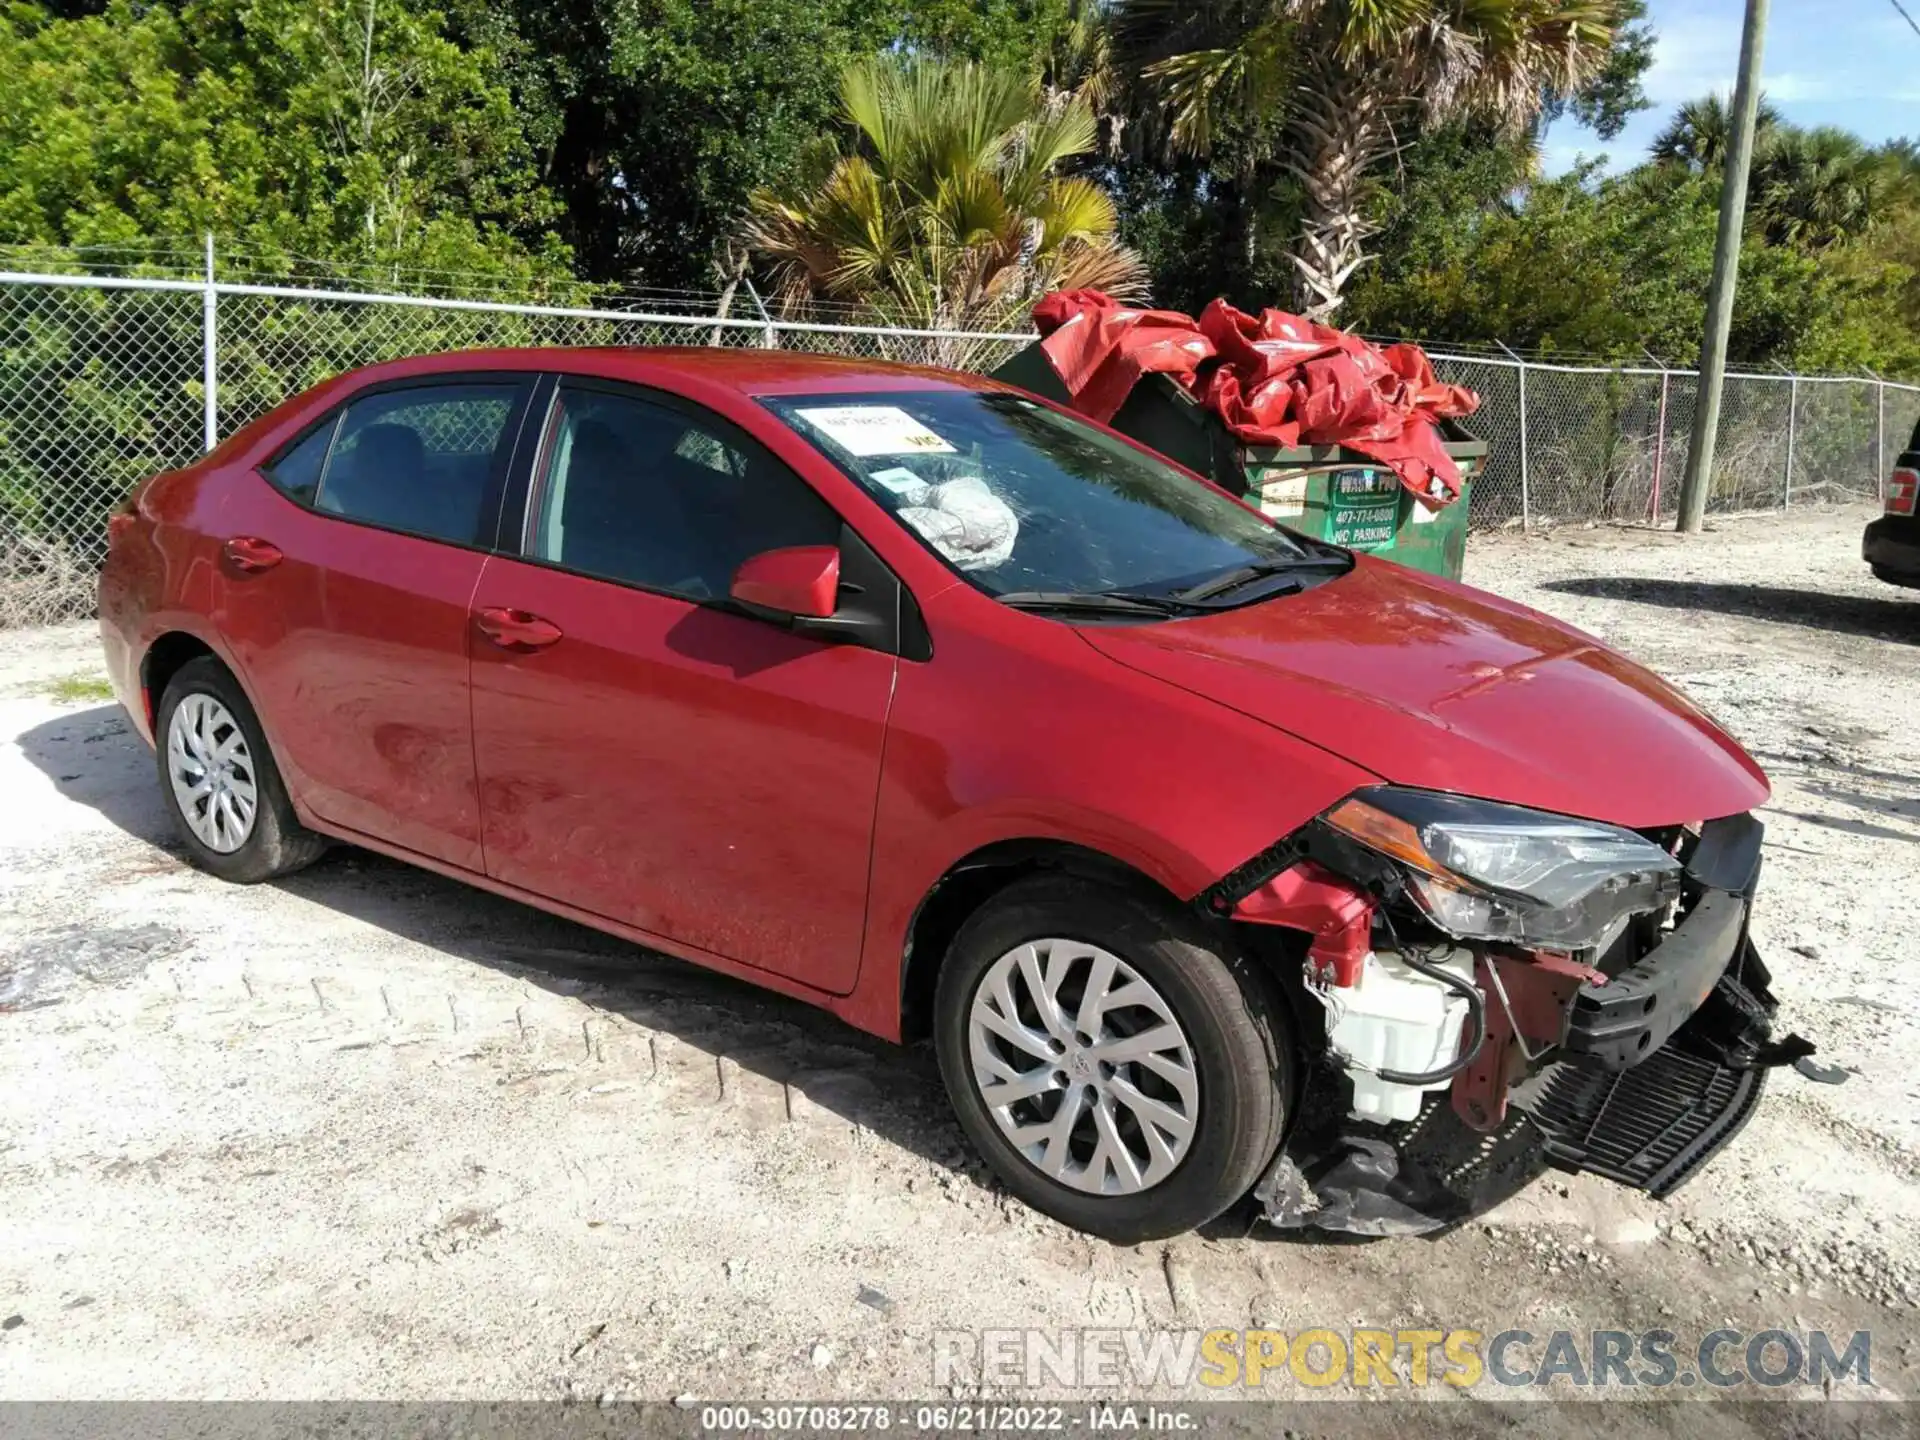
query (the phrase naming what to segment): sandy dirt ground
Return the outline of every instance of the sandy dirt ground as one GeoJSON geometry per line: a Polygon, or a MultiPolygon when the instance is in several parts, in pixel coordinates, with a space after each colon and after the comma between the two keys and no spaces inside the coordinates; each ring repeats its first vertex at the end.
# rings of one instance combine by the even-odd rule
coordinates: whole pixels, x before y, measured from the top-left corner
{"type": "Polygon", "coordinates": [[[1750,747],[1775,779],[1756,938],[1776,972],[1784,1019],[1849,1074],[1837,1087],[1779,1072],[1757,1118],[1706,1174],[1664,1205],[1591,1178],[1549,1174],[1478,1221],[1437,1238],[1341,1244],[1286,1241],[1242,1213],[1170,1243],[1122,1249],[1079,1236],[1012,1203],[990,1182],[949,1117],[930,1055],[872,1042],[818,1013],[387,860],[344,849],[281,884],[233,888],[186,867],[165,824],[150,754],[88,682],[100,672],[89,626],[0,637],[0,1398],[915,1397],[931,1394],[934,1332],[992,1327],[1472,1327],[1870,1331],[1879,1393],[1920,1395],[1920,790],[1920,597],[1875,584],[1857,559],[1863,510],[1722,521],[1701,539],[1611,529],[1475,540],[1467,578],[1587,628],[1678,682],[1750,747]]]}

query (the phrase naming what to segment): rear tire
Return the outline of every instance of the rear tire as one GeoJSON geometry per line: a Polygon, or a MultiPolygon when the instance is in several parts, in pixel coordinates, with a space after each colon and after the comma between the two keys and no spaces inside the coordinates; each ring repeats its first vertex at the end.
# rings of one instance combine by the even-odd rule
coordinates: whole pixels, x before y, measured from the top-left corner
{"type": "Polygon", "coordinates": [[[216,658],[202,657],[183,665],[167,684],[155,718],[156,759],[163,799],[194,865],[235,883],[256,883],[292,873],[314,862],[328,847],[328,841],[299,824],[255,711],[232,675],[216,658]]]}
{"type": "Polygon", "coordinates": [[[935,1004],[935,1042],[942,1074],[962,1127],[1004,1183],[1022,1201],[1068,1225],[1121,1244],[1178,1235],[1217,1216],[1246,1194],[1277,1151],[1292,1099],[1293,1059],[1284,1003],[1268,975],[1196,916],[1123,889],[1070,877],[1044,876],[1012,885],[973,915],[959,931],[941,969],[935,1004]],[[1095,989],[1113,1005],[1091,1017],[1082,1002],[1095,989]],[[1029,976],[1040,976],[1054,999],[1037,1001],[1029,976]],[[1011,1028],[1004,1013],[1011,999],[1021,1013],[1011,1028]]]}

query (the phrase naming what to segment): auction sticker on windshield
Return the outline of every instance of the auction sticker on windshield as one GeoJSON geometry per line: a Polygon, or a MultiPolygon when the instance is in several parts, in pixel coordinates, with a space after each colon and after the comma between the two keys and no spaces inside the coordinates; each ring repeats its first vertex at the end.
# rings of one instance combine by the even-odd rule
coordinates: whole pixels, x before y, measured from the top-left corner
{"type": "Polygon", "coordinates": [[[917,453],[954,453],[954,447],[903,410],[893,406],[859,405],[827,408],[797,409],[795,413],[856,458],[917,453]]]}

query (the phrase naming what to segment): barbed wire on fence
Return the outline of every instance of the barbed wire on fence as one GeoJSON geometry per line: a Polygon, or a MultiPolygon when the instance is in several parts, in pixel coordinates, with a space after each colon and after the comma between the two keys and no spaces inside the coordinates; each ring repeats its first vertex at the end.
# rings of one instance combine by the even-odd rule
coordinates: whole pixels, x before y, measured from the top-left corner
{"type": "MultiPolygon", "coordinates": [[[[841,315],[769,316],[749,297],[725,314],[692,312],[686,296],[624,297],[620,303],[515,303],[437,293],[404,295],[269,282],[236,265],[239,277],[109,274],[75,263],[36,271],[0,270],[0,626],[44,624],[91,614],[108,513],[146,475],[188,463],[221,437],[317,382],[354,367],[420,352],[494,347],[692,344],[808,350],[970,370],[992,370],[1033,338],[1029,335],[878,328],[841,315]]],[[[1639,367],[1593,368],[1439,349],[1431,354],[1441,378],[1476,389],[1484,403],[1470,427],[1491,443],[1487,463],[1472,488],[1470,520],[1475,529],[1594,520],[1652,522],[1673,516],[1689,443],[1697,376],[1687,371],[1639,367]]],[[[1727,384],[1709,508],[1720,511],[1777,508],[1820,500],[1874,497],[1920,415],[1920,388],[1858,377],[1733,374],[1727,384]]]]}

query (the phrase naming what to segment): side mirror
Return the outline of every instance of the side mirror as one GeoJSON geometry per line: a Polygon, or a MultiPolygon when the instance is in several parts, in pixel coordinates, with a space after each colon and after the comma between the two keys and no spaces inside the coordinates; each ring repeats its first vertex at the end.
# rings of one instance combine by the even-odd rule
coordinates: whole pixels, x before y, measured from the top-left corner
{"type": "Polygon", "coordinates": [[[800,618],[829,619],[835,614],[840,576],[840,552],[836,546],[800,546],[769,550],[745,560],[736,571],[730,589],[731,598],[747,606],[800,618]]]}

